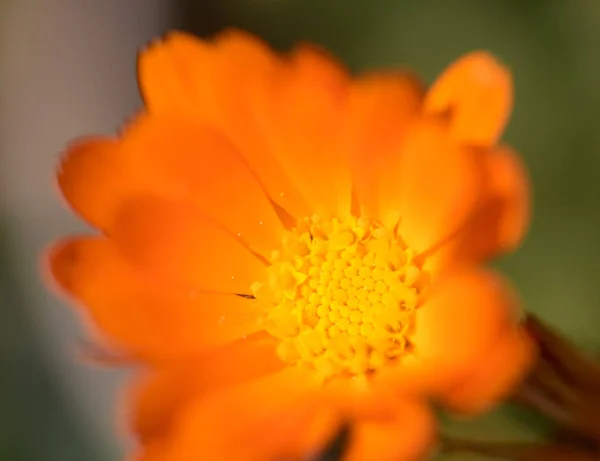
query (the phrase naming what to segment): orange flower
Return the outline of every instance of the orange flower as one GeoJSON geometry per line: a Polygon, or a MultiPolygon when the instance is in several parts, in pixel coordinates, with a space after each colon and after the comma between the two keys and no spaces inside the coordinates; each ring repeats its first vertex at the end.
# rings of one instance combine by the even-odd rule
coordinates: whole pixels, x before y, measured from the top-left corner
{"type": "Polygon", "coordinates": [[[60,187],[69,203],[100,235],[75,237],[55,245],[49,257],[52,274],[59,287],[84,306],[103,336],[149,370],[134,387],[133,426],[142,443],[139,459],[163,461],[296,459],[319,451],[345,423],[352,428],[346,460],[419,460],[434,444],[434,423],[424,399],[433,398],[457,412],[476,414],[505,396],[531,364],[535,348],[519,326],[517,301],[501,277],[481,266],[481,262],[517,247],[528,222],[528,184],[519,160],[508,147],[496,145],[512,108],[511,75],[487,53],[475,52],[454,63],[426,93],[417,79],[406,72],[379,72],[352,79],[340,64],[313,47],[300,45],[288,56],[278,56],[253,37],[233,30],[208,43],[177,32],[140,54],[139,75],[145,108],[118,138],[95,137],[71,144],[57,173],[60,187]]]}

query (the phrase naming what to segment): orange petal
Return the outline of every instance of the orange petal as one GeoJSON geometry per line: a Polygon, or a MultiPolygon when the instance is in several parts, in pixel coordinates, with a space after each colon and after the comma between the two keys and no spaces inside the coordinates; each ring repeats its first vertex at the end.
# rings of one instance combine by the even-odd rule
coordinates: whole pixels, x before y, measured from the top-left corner
{"type": "Polygon", "coordinates": [[[512,81],[509,71],[491,56],[485,52],[478,51],[464,56],[447,68],[430,89],[425,100],[425,112],[431,114],[449,114],[451,135],[454,140],[462,143],[489,147],[497,142],[507,122],[513,103],[513,90],[512,81]]]}
{"type": "Polygon", "coordinates": [[[479,366],[458,385],[442,398],[445,405],[455,412],[468,415],[475,415],[489,410],[509,395],[531,368],[537,355],[537,350],[534,342],[522,329],[518,328],[494,345],[490,352],[481,357],[479,366]]]}
{"type": "Polygon", "coordinates": [[[421,402],[406,400],[394,403],[397,418],[391,421],[358,421],[352,426],[350,443],[345,454],[342,459],[348,461],[376,460],[381,461],[415,461],[426,459],[427,455],[433,450],[436,436],[434,419],[427,407],[421,402]]]}
{"type": "Polygon", "coordinates": [[[255,250],[267,256],[279,245],[283,236],[283,226],[256,178],[244,163],[231,143],[219,133],[189,117],[173,115],[144,116],[129,130],[123,141],[122,150],[134,166],[132,170],[141,172],[148,184],[148,189],[158,195],[188,199],[198,205],[200,210],[246,242],[255,250]]]}
{"type": "MultiPolygon", "coordinates": [[[[265,44],[251,35],[238,30],[229,30],[210,41],[200,39],[192,35],[178,31],[169,33],[163,40],[157,40],[141,53],[138,60],[138,73],[140,89],[148,111],[153,114],[169,112],[194,114],[204,121],[219,126],[226,124],[230,109],[235,109],[236,96],[241,95],[251,88],[256,86],[260,88],[261,80],[267,80],[280,64],[277,58],[265,44]],[[228,88],[233,91],[235,95],[227,95],[228,88]],[[240,70],[245,70],[246,74],[240,75],[240,70]]],[[[248,96],[240,101],[244,106],[247,102],[248,96]]]]}
{"type": "Polygon", "coordinates": [[[486,260],[514,250],[521,242],[529,224],[530,210],[530,195],[528,178],[519,157],[509,149],[504,147],[483,155],[486,177],[486,191],[479,207],[456,236],[449,242],[427,258],[423,269],[436,273],[446,270],[456,270],[458,266],[465,266],[486,260]]]}
{"type": "Polygon", "coordinates": [[[157,368],[137,379],[127,391],[126,400],[130,413],[127,418],[130,422],[133,430],[143,443],[164,438],[169,436],[177,419],[188,406],[203,396],[228,386],[241,384],[279,371],[284,366],[275,353],[276,343],[270,340],[259,340],[255,341],[241,341],[201,356],[187,357],[183,360],[171,362],[168,368],[157,368]]]}
{"type": "Polygon", "coordinates": [[[418,252],[426,251],[452,235],[464,224],[479,203],[483,179],[480,169],[480,164],[475,151],[458,145],[448,140],[447,132],[443,125],[425,121],[412,127],[407,135],[400,160],[400,166],[398,184],[399,207],[401,215],[399,231],[409,245],[418,252]]]}
{"type": "Polygon", "coordinates": [[[454,373],[446,367],[443,371],[438,362],[431,360],[425,360],[413,355],[403,357],[403,358],[393,365],[390,365],[382,369],[374,376],[372,385],[376,393],[388,393],[392,392],[424,398],[441,395],[448,391],[456,382],[456,377],[454,373]]]}
{"type": "Polygon", "coordinates": [[[128,264],[108,239],[83,237],[64,241],[53,248],[48,258],[51,274],[61,289],[85,306],[95,324],[106,335],[121,346],[134,353],[146,357],[161,358],[192,354],[254,333],[262,329],[257,319],[263,310],[256,301],[229,294],[207,293],[175,287],[141,273],[128,264]]]}
{"type": "Polygon", "coordinates": [[[59,186],[65,198],[74,209],[79,214],[92,225],[106,230],[107,224],[111,222],[116,205],[123,197],[124,191],[133,188],[127,181],[133,182],[135,178],[128,177],[118,141],[111,138],[97,137],[78,140],[70,145],[61,161],[57,174],[59,186]]]}
{"type": "Polygon", "coordinates": [[[153,441],[137,447],[136,448],[133,453],[131,453],[126,457],[126,461],[167,461],[168,459],[164,441],[160,440],[161,441],[153,441]]]}
{"type": "Polygon", "coordinates": [[[338,425],[334,417],[329,415],[326,407],[319,397],[308,391],[305,378],[298,370],[289,369],[278,374],[208,395],[197,400],[182,417],[170,444],[169,461],[191,461],[201,459],[240,461],[252,459],[303,459],[315,454],[334,434],[338,425]]]}
{"type": "Polygon", "coordinates": [[[495,200],[503,204],[499,220],[500,224],[497,234],[497,240],[493,246],[494,250],[490,253],[494,255],[499,253],[514,250],[521,242],[528,227],[530,216],[530,192],[529,179],[520,157],[508,148],[504,147],[493,152],[487,159],[487,169],[490,180],[490,200],[495,200]]]}
{"type": "Polygon", "coordinates": [[[139,59],[139,78],[141,91],[150,114],[170,112],[188,114],[224,133],[232,142],[259,178],[272,200],[296,218],[310,215],[310,208],[295,188],[274,157],[260,126],[261,111],[272,94],[272,87],[283,65],[281,60],[262,42],[248,34],[239,31],[231,30],[219,36],[215,42],[205,42],[194,37],[180,32],[171,34],[142,53],[139,59]]]}
{"type": "Polygon", "coordinates": [[[343,218],[350,214],[351,202],[351,183],[348,153],[341,145],[341,131],[348,100],[349,80],[344,71],[322,52],[308,47],[300,47],[294,53],[281,81],[274,85],[274,97],[262,115],[263,126],[268,137],[272,151],[289,177],[317,214],[324,216],[335,216],[343,218]]]}
{"type": "Polygon", "coordinates": [[[438,380],[450,383],[460,378],[477,366],[482,351],[489,350],[507,328],[516,323],[518,312],[515,297],[504,281],[497,275],[490,271],[480,269],[468,271],[456,272],[441,279],[430,288],[422,306],[418,309],[414,334],[411,339],[417,359],[426,367],[438,369],[438,380]]]}
{"type": "Polygon", "coordinates": [[[398,393],[403,393],[405,389],[391,386],[377,385],[381,383],[376,381],[378,373],[369,378],[365,377],[349,380],[347,376],[342,376],[328,380],[323,389],[324,394],[332,406],[349,421],[362,419],[371,420],[386,420],[393,419],[396,413],[396,408],[389,402],[396,402],[398,393]]]}
{"type": "Polygon", "coordinates": [[[150,272],[186,286],[217,292],[239,294],[249,294],[251,285],[255,282],[266,279],[266,265],[261,260],[235,238],[200,212],[196,207],[190,204],[151,196],[140,196],[125,202],[118,212],[113,237],[123,253],[134,262],[150,272]]]}
{"type": "Polygon", "coordinates": [[[355,190],[362,209],[362,215],[378,220],[391,227],[397,223],[399,217],[398,190],[400,153],[412,120],[419,111],[423,92],[420,83],[410,73],[388,73],[367,75],[353,85],[348,109],[349,115],[344,135],[346,148],[350,154],[355,190]]]}

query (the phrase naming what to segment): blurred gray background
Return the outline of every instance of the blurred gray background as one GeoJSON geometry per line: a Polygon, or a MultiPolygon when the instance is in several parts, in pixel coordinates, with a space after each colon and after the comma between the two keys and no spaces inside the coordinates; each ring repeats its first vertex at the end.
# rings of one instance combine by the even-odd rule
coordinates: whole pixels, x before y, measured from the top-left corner
{"type": "MultiPolygon", "coordinates": [[[[117,437],[114,399],[125,372],[92,367],[79,360],[78,345],[84,337],[75,313],[46,292],[39,278],[39,253],[55,238],[85,229],[63,205],[53,185],[53,172],[59,153],[69,139],[88,133],[111,133],[140,105],[135,76],[136,50],[173,27],[207,35],[231,25],[249,29],[282,50],[299,40],[312,40],[325,46],[355,70],[408,64],[430,82],[451,61],[472,49],[489,49],[512,68],[516,83],[516,109],[505,138],[522,152],[531,173],[535,196],[535,219],[524,247],[500,263],[518,287],[528,309],[537,313],[579,344],[594,350],[600,346],[600,292],[597,279],[600,272],[600,58],[600,2],[596,0],[489,0],[421,0],[0,0],[0,461],[72,461],[120,460],[125,442],[117,437]]],[[[447,422],[449,432],[497,440],[508,438],[532,439],[541,435],[545,427],[529,414],[507,407],[474,423],[447,422]]],[[[452,459],[483,459],[463,456],[452,459]]]]}

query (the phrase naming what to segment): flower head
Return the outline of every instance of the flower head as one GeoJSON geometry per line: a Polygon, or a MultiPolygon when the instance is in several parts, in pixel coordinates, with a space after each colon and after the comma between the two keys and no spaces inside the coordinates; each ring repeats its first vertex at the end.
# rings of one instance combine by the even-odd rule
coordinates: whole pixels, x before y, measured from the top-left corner
{"type": "Polygon", "coordinates": [[[516,299],[500,276],[481,266],[485,260],[516,248],[522,238],[528,219],[528,184],[517,156],[498,141],[511,109],[512,87],[509,72],[485,52],[470,53],[449,67],[428,91],[410,72],[374,72],[353,79],[338,62],[312,46],[302,45],[283,57],[243,32],[228,31],[209,43],[177,32],[140,54],[139,77],[145,108],[116,138],[98,137],[80,140],[68,147],[57,177],[69,205],[99,231],[97,236],[70,237],[54,247],[49,258],[53,277],[90,315],[103,338],[149,368],[134,388],[133,425],[142,443],[141,459],[179,461],[202,459],[259,460],[305,457],[318,451],[344,423],[352,428],[347,460],[418,460],[432,445],[436,431],[425,400],[432,397],[457,412],[476,414],[502,398],[527,370],[535,350],[519,325],[516,299]]]}

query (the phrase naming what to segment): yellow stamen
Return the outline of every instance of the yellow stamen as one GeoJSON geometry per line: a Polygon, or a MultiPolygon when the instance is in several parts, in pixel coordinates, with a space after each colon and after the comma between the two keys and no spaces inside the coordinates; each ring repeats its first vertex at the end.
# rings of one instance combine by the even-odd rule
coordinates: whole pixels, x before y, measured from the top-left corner
{"type": "Polygon", "coordinates": [[[314,216],[300,221],[299,226],[286,234],[281,250],[273,253],[267,281],[252,285],[253,295],[266,307],[265,328],[270,334],[281,340],[278,353],[282,360],[291,364],[306,364],[313,367],[324,379],[341,374],[355,376],[369,373],[407,353],[407,335],[414,322],[418,291],[416,284],[421,270],[413,262],[413,252],[390,230],[372,223],[365,219],[323,220],[314,216]]]}

